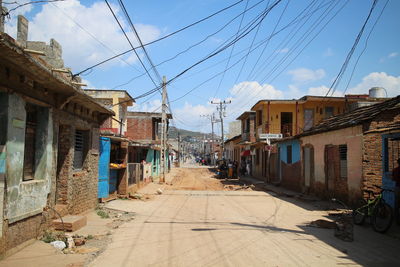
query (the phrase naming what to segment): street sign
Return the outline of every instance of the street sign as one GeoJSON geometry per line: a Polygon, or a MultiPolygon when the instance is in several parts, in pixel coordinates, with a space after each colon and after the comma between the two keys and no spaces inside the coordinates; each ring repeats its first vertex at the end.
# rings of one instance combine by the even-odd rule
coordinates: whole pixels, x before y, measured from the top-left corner
{"type": "Polygon", "coordinates": [[[259,137],[261,139],[281,139],[283,137],[282,134],[260,134],[259,137]]]}

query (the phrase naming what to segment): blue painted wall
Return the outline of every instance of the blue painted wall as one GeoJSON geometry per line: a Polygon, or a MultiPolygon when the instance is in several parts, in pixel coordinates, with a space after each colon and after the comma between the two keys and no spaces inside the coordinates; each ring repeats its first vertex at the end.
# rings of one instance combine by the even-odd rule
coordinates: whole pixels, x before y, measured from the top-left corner
{"type": "Polygon", "coordinates": [[[299,140],[289,140],[278,144],[278,146],[280,149],[280,158],[283,162],[288,163],[287,160],[287,146],[291,145],[292,147],[292,164],[297,162],[300,161],[300,144],[299,140]]]}

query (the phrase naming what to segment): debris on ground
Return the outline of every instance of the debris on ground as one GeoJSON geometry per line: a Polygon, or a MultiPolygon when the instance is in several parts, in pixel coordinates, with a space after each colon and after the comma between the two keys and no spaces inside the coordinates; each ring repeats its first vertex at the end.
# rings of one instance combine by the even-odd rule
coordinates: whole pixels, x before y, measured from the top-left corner
{"type": "Polygon", "coordinates": [[[41,239],[42,241],[46,243],[50,243],[56,241],[62,241],[65,243],[67,243],[67,237],[65,233],[61,231],[47,230],[46,230],[43,235],[41,239]]]}
{"type": "Polygon", "coordinates": [[[66,246],[65,242],[57,240],[57,241],[50,242],[51,245],[57,249],[62,250],[66,248],[66,246]]]}
{"type": "Polygon", "coordinates": [[[308,226],[320,228],[331,229],[335,229],[336,227],[336,223],[331,221],[322,219],[318,219],[318,220],[313,221],[308,224],[308,226]]]}
{"type": "Polygon", "coordinates": [[[164,192],[159,188],[159,189],[156,190],[156,193],[160,195],[164,192]]]}

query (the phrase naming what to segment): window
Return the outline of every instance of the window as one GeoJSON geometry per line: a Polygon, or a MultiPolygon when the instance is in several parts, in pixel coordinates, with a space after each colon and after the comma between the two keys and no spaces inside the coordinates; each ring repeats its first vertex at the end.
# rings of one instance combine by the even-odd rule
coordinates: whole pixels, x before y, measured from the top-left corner
{"type": "Polygon", "coordinates": [[[88,149],[88,132],[90,131],[76,130],[75,133],[75,148],[73,165],[74,169],[82,169],[87,153],[88,149]]]}
{"type": "Polygon", "coordinates": [[[334,114],[334,107],[325,107],[325,118],[328,118],[333,116],[334,114]]]}
{"type": "Polygon", "coordinates": [[[37,122],[38,117],[37,113],[38,109],[37,106],[28,103],[26,106],[26,121],[25,134],[24,157],[24,162],[23,181],[26,181],[34,179],[35,163],[35,157],[36,147],[35,140],[36,142],[37,122]]]}
{"type": "Polygon", "coordinates": [[[288,145],[287,148],[287,163],[290,164],[292,163],[292,145],[288,145]]]}
{"type": "Polygon", "coordinates": [[[346,177],[347,179],[347,145],[339,145],[339,150],[340,168],[340,177],[345,179],[346,177]]]}
{"type": "Polygon", "coordinates": [[[262,115],[262,110],[258,110],[257,113],[257,123],[258,127],[260,125],[262,125],[262,118],[263,120],[262,115]]]}

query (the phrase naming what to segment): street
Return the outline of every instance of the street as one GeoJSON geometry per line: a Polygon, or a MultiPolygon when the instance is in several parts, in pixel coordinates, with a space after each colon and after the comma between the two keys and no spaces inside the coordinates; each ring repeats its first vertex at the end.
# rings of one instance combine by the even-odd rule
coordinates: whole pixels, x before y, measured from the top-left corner
{"type": "MultiPolygon", "coordinates": [[[[400,260],[398,250],[400,243],[398,239],[376,233],[369,227],[355,227],[355,242],[345,242],[334,237],[333,230],[306,226],[311,221],[324,218],[327,214],[326,210],[319,208],[313,203],[309,203],[291,198],[279,197],[262,191],[226,189],[228,187],[212,177],[213,173],[204,168],[180,168],[173,170],[162,193],[149,201],[134,201],[118,200],[107,203],[107,208],[135,212],[135,219],[122,225],[112,236],[112,241],[104,252],[89,264],[92,266],[323,266],[346,265],[381,266],[393,266],[399,264],[400,260]]],[[[159,185],[151,184],[140,191],[144,194],[154,192],[159,185]]]]}

